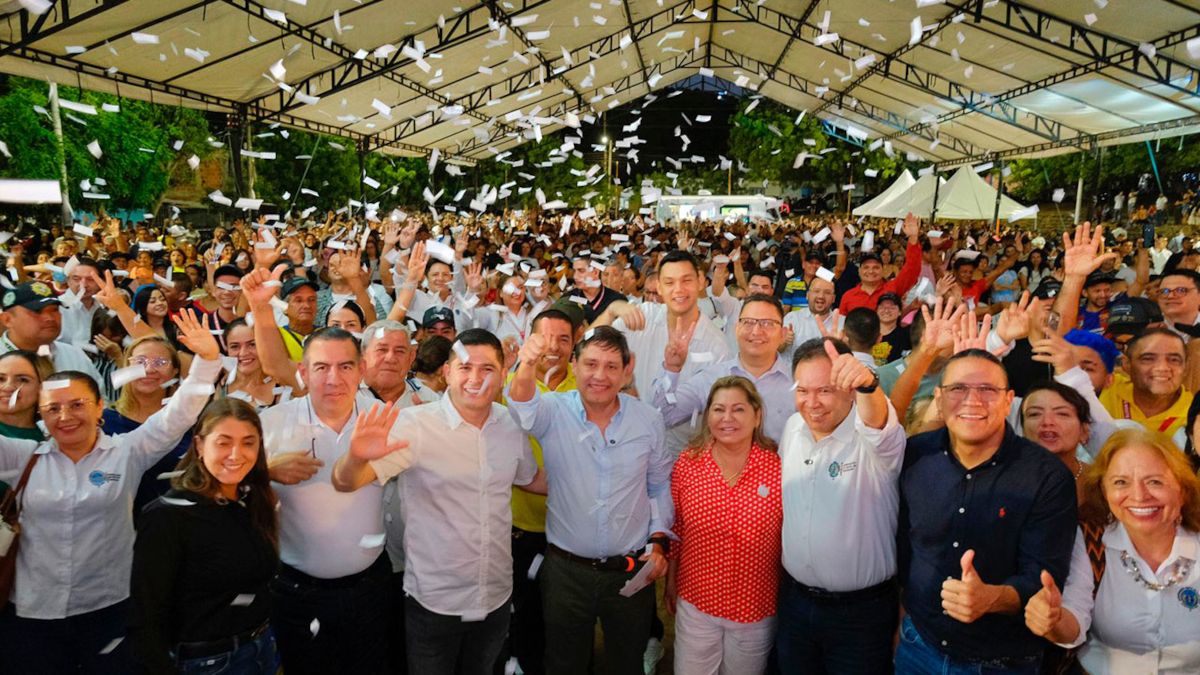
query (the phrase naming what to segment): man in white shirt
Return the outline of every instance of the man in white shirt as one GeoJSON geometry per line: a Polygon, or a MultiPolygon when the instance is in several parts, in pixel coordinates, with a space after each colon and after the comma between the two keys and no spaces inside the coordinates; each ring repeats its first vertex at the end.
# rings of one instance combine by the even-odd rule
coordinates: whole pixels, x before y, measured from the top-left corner
{"type": "Polygon", "coordinates": [[[359,389],[365,371],[359,344],[349,332],[331,326],[307,338],[299,372],[310,395],[273,406],[261,414],[274,489],[280,501],[280,574],[271,582],[273,609],[271,622],[287,673],[380,673],[385,669],[391,566],[384,548],[383,486],[373,485],[354,493],[338,492],[331,482],[333,462],[348,450],[358,416],[370,408],[375,399],[359,389]]]}
{"type": "Polygon", "coordinates": [[[784,319],[784,339],[781,351],[786,360],[790,360],[797,347],[807,341],[820,338],[826,334],[834,334],[841,330],[841,321],[834,307],[836,292],[833,282],[819,276],[813,278],[807,291],[808,306],[788,313],[784,319]]]}
{"type": "Polygon", "coordinates": [[[61,310],[62,318],[62,328],[60,340],[78,346],[91,344],[92,337],[91,330],[93,317],[97,309],[101,307],[94,297],[99,290],[97,279],[101,277],[101,272],[95,261],[82,257],[66,276],[70,294],[74,296],[74,301],[64,305],[61,310]]]}
{"type": "Polygon", "coordinates": [[[51,359],[57,371],[69,370],[83,372],[99,383],[101,378],[94,364],[79,347],[58,340],[62,327],[62,316],[60,312],[60,302],[49,285],[35,281],[21,284],[10,290],[6,290],[1,297],[3,311],[0,315],[0,323],[6,330],[0,338],[0,354],[18,350],[25,350],[38,353],[51,359]]]}
{"type": "MultiPolygon", "coordinates": [[[[699,264],[691,253],[677,250],[665,254],[658,266],[658,288],[663,304],[646,303],[635,305],[623,302],[614,303],[593,322],[593,326],[610,325],[624,332],[631,352],[645,357],[635,359],[633,371],[637,395],[643,402],[652,404],[659,381],[666,373],[659,356],[680,330],[691,330],[693,335],[689,348],[689,356],[678,377],[679,384],[685,384],[701,367],[733,358],[734,351],[720,328],[700,312],[698,303],[701,281],[699,264]]],[[[698,428],[689,421],[668,429],[667,446],[675,455],[679,454],[698,428]]]]}
{"type": "Polygon", "coordinates": [[[445,370],[448,388],[440,401],[399,411],[389,404],[378,416],[374,410],[362,420],[351,445],[334,466],[332,481],[335,488],[355,494],[375,490],[397,475],[405,519],[405,613],[408,672],[423,675],[491,675],[508,629],[512,586],[511,529],[511,493],[513,484],[544,494],[544,473],[538,470],[527,438],[501,405],[494,402],[505,382],[503,349],[498,339],[482,329],[469,329],[459,335],[445,370]]]}
{"type": "Polygon", "coordinates": [[[787,423],[780,448],[784,513],[782,562],[788,574],[780,591],[778,647],[780,672],[890,673],[898,609],[896,534],[899,499],[898,477],[903,463],[906,433],[878,383],[878,377],[839,340],[827,339],[804,342],[793,355],[796,413],[787,423]]]}

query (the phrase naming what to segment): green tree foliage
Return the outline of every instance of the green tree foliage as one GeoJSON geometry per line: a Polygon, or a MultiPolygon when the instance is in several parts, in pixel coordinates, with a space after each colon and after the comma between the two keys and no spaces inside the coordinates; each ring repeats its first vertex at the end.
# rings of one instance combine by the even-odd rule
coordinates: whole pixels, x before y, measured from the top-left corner
{"type": "MultiPolygon", "coordinates": [[[[1013,170],[1005,185],[1017,199],[1033,203],[1051,199],[1054,190],[1061,188],[1073,192],[1081,173],[1085,182],[1085,190],[1091,192],[1097,179],[1097,166],[1099,161],[1099,183],[1106,192],[1135,189],[1143,175],[1153,173],[1149,150],[1145,142],[1105,147],[1101,161],[1095,152],[1074,152],[1043,158],[1013,160],[1010,165],[1013,170]]],[[[1150,142],[1165,191],[1169,196],[1177,197],[1184,192],[1183,173],[1195,173],[1200,164],[1200,137],[1186,136],[1182,140],[1174,138],[1150,142]]],[[[1157,194],[1158,184],[1151,178],[1152,191],[1157,194]]]]}
{"type": "MultiPolygon", "coordinates": [[[[96,116],[61,110],[70,200],[75,208],[89,210],[156,206],[174,174],[182,168],[193,154],[203,159],[215,150],[208,142],[210,131],[204,113],[192,109],[164,106],[60,86],[59,99],[93,105],[100,113],[96,116]],[[80,183],[86,179],[92,182],[92,192],[111,195],[109,200],[84,199],[80,183]],[[104,154],[98,160],[86,148],[94,140],[98,142],[104,154]],[[120,112],[114,113],[100,111],[105,103],[120,106],[120,112]],[[177,139],[184,142],[179,151],[172,148],[177,139]],[[104,180],[106,185],[97,185],[96,178],[104,180]],[[68,118],[68,113],[84,123],[68,118]]],[[[49,114],[36,111],[35,106],[49,111],[49,86],[44,82],[25,78],[0,76],[0,139],[7,144],[12,158],[0,158],[0,176],[14,178],[60,179],[56,140],[49,114]]]]}
{"type": "MultiPolygon", "coordinates": [[[[521,173],[535,176],[534,184],[544,192],[547,201],[564,200],[570,207],[579,207],[584,205],[583,195],[594,192],[600,193],[587,201],[591,203],[601,203],[606,193],[607,180],[593,185],[578,185],[585,180],[586,167],[583,159],[566,149],[567,135],[574,136],[574,131],[568,130],[571,134],[561,133],[550,135],[537,142],[527,142],[495,158],[482,161],[474,168],[472,186],[488,184],[494,187],[513,181],[528,186],[531,182],[517,175],[521,173]]],[[[521,195],[516,194],[514,185],[514,194],[508,199],[511,208],[531,208],[537,205],[536,193],[531,191],[521,195]]]]}

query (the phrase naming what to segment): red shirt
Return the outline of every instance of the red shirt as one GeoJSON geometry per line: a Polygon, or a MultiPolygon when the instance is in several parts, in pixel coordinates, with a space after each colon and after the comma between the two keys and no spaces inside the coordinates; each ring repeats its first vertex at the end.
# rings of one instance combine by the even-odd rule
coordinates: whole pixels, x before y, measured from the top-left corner
{"type": "Polygon", "coordinates": [[[677,585],[679,595],[708,615],[743,623],[757,622],[776,613],[776,599],[781,571],[781,536],[783,517],[781,494],[781,462],[778,455],[755,446],[735,484],[729,486],[708,449],[693,459],[685,452],[674,465],[671,487],[676,514],[673,530],[681,541],[671,548],[671,556],[679,558],[677,585]]]}
{"type": "Polygon", "coordinates": [[[920,275],[922,259],[922,250],[920,244],[909,244],[906,250],[905,264],[895,278],[882,284],[869,294],[859,285],[845,292],[842,297],[839,307],[840,315],[844,317],[851,310],[861,307],[866,307],[875,310],[879,297],[888,292],[896,293],[902,297],[915,285],[920,275]]]}

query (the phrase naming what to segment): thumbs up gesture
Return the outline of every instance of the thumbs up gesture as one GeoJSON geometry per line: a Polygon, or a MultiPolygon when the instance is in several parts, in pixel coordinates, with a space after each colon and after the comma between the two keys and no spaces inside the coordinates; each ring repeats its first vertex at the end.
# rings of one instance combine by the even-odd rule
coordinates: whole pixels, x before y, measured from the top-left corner
{"type": "Polygon", "coordinates": [[[1036,635],[1046,637],[1053,631],[1062,616],[1062,595],[1052,577],[1047,571],[1043,570],[1040,575],[1043,588],[1034,595],[1027,604],[1025,610],[1025,622],[1030,631],[1036,635]]]}
{"type": "Polygon", "coordinates": [[[1002,587],[985,584],[973,566],[974,550],[967,550],[961,558],[962,575],[960,580],[950,579],[944,581],[941,594],[943,609],[953,618],[964,623],[971,623],[990,611],[999,599],[1002,592],[1002,587]]]}

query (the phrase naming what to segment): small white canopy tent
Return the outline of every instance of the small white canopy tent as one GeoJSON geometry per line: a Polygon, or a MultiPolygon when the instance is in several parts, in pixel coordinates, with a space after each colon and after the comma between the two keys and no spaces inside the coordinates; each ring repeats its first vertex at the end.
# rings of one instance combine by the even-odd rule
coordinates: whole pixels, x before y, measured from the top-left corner
{"type": "MultiPolygon", "coordinates": [[[[990,220],[996,213],[996,199],[997,191],[985,182],[971,166],[963,166],[940,188],[937,203],[936,218],[944,219],[990,220]]],[[[1024,217],[1034,217],[1035,213],[1019,214],[1027,207],[1001,194],[998,215],[1000,219],[1007,220],[1018,214],[1024,217]]]]}
{"type": "Polygon", "coordinates": [[[919,217],[929,218],[934,201],[934,193],[940,189],[935,190],[935,180],[940,180],[943,187],[947,181],[930,172],[918,179],[906,192],[898,194],[891,200],[877,209],[876,217],[893,218],[903,218],[910,212],[919,217]]]}
{"type": "Polygon", "coordinates": [[[894,182],[876,197],[853,210],[853,216],[876,216],[881,214],[875,212],[900,195],[905,194],[917,182],[907,168],[894,182]]]}

